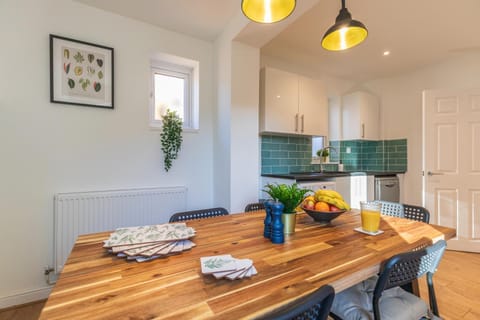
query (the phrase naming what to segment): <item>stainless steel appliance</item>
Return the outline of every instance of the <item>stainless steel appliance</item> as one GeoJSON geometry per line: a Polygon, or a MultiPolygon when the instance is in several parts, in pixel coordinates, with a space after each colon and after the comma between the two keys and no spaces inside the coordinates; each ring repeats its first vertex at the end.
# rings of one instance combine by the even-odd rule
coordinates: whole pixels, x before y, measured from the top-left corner
{"type": "Polygon", "coordinates": [[[397,176],[376,176],[374,180],[375,182],[375,197],[374,195],[375,200],[378,200],[394,202],[399,202],[400,191],[399,188],[399,180],[397,176]]]}

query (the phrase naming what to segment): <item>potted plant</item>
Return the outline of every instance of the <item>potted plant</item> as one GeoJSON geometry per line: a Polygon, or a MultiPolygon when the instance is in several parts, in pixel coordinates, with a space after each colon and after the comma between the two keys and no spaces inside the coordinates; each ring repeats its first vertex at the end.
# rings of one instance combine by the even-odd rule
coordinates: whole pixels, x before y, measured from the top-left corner
{"type": "Polygon", "coordinates": [[[284,206],[282,217],[282,219],[284,226],[284,233],[287,234],[293,233],[295,229],[296,219],[296,209],[299,205],[307,193],[312,190],[300,188],[296,183],[290,185],[284,184],[277,184],[267,184],[263,191],[267,193],[271,198],[282,203],[284,206]]]}
{"type": "Polygon", "coordinates": [[[317,151],[317,156],[321,158],[322,158],[322,162],[325,163],[327,162],[327,158],[329,155],[329,150],[328,148],[324,148],[322,149],[321,149],[317,151]]]}
{"type": "Polygon", "coordinates": [[[164,167],[167,172],[171,168],[173,159],[176,159],[181,146],[183,140],[182,135],[182,122],[181,118],[177,115],[175,111],[171,111],[167,108],[166,114],[162,116],[163,128],[162,126],[161,140],[162,150],[164,154],[164,167]]]}

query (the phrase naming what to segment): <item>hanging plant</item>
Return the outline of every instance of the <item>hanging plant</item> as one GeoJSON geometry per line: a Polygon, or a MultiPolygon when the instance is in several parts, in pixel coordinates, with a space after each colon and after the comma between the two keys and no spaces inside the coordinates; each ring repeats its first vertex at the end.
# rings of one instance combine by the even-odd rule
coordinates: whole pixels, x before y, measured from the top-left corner
{"type": "Polygon", "coordinates": [[[176,159],[181,146],[183,140],[182,135],[182,121],[175,111],[171,111],[167,109],[166,114],[162,116],[163,127],[162,128],[162,133],[160,134],[162,147],[162,150],[164,154],[164,167],[167,172],[171,168],[172,164],[172,160],[176,159]]]}

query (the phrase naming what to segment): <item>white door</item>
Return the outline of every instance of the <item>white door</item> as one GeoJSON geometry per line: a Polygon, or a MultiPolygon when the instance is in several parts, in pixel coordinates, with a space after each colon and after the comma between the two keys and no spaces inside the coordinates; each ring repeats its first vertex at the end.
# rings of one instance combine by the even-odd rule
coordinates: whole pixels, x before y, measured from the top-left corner
{"type": "Polygon", "coordinates": [[[425,205],[431,214],[430,223],[456,228],[458,237],[449,241],[448,245],[449,249],[476,252],[480,252],[480,89],[472,89],[470,90],[428,90],[423,92],[423,130],[423,144],[424,196],[425,205]]]}

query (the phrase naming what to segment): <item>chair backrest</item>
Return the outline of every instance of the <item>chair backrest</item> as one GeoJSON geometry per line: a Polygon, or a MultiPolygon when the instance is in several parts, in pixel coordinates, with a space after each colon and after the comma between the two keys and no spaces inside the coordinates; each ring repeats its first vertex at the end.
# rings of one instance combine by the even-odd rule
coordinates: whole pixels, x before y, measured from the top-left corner
{"type": "Polygon", "coordinates": [[[387,260],[383,266],[380,273],[374,290],[373,299],[373,306],[375,319],[380,319],[379,300],[384,290],[397,286],[405,285],[427,273],[433,274],[437,268],[440,261],[446,248],[446,244],[445,240],[441,240],[426,248],[411,252],[402,253],[394,256],[387,260]]]}
{"type": "Polygon", "coordinates": [[[216,216],[228,215],[229,213],[225,208],[219,207],[214,207],[216,208],[212,208],[196,210],[176,213],[171,216],[169,222],[174,222],[190,220],[208,218],[216,216]]]}
{"type": "Polygon", "coordinates": [[[426,248],[427,254],[422,260],[422,263],[424,263],[427,270],[427,281],[428,291],[429,297],[430,307],[433,313],[438,317],[440,317],[433,282],[433,275],[437,269],[441,259],[446,249],[446,240],[441,240],[436,243],[430,247],[426,248]]]}
{"type": "Polygon", "coordinates": [[[264,210],[265,208],[264,204],[259,202],[260,203],[251,203],[247,204],[244,210],[245,212],[249,212],[254,211],[264,210]]]}
{"type": "Polygon", "coordinates": [[[407,218],[413,220],[429,223],[430,214],[428,210],[426,208],[419,206],[411,205],[407,204],[403,204],[405,218],[407,218]]]}
{"type": "Polygon", "coordinates": [[[404,218],[404,208],[402,204],[394,202],[382,201],[376,200],[375,202],[381,203],[382,205],[381,210],[381,214],[386,215],[404,218]]]}
{"type": "Polygon", "coordinates": [[[335,294],[334,288],[329,285],[324,285],[315,291],[284,306],[264,316],[256,319],[269,320],[283,320],[300,319],[323,320],[327,319],[332,305],[335,294]]]}
{"type": "Polygon", "coordinates": [[[428,272],[433,274],[436,271],[446,249],[446,245],[447,245],[445,240],[439,240],[434,244],[426,248],[425,249],[427,253],[426,256],[422,257],[422,268],[424,268],[428,272]]]}

